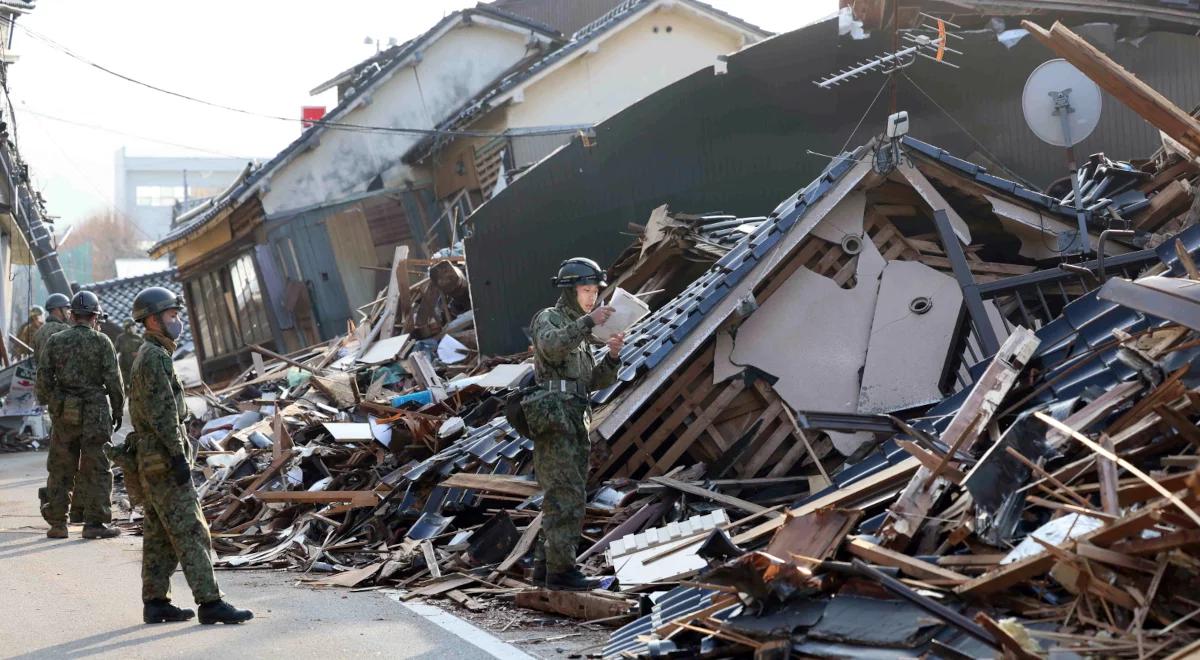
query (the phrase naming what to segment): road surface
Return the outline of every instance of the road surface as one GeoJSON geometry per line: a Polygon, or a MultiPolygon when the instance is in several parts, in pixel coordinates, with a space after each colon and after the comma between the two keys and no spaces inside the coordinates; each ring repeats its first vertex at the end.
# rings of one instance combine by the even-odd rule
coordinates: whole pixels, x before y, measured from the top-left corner
{"type": "MultiPolygon", "coordinates": [[[[231,603],[255,610],[255,620],[240,626],[201,626],[195,622],[147,626],[141,623],[140,579],[141,537],[125,536],[109,540],[82,540],[80,526],[70,526],[71,538],[55,540],[45,538],[46,525],[37,512],[37,489],[45,483],[45,452],[0,455],[0,658],[120,657],[225,659],[230,658],[319,658],[376,656],[451,659],[530,657],[448,614],[421,615],[378,593],[319,590],[295,586],[297,574],[273,571],[217,571],[218,580],[231,603]]],[[[194,608],[182,573],[176,573],[172,592],[176,604],[194,608]]]]}

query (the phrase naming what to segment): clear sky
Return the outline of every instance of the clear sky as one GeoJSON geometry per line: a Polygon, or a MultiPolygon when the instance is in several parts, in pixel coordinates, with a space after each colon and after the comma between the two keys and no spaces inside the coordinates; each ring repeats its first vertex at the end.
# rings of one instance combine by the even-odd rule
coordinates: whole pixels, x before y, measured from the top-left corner
{"type": "MultiPolygon", "coordinates": [[[[80,62],[25,30],[21,26],[91,61],[141,81],[198,98],[268,114],[298,117],[302,105],[335,105],[334,91],[312,98],[307,91],[375,52],[375,46],[363,44],[365,37],[403,41],[424,31],[448,12],[476,4],[465,0],[345,0],[317,2],[308,0],[122,0],[114,3],[91,0],[41,0],[33,13],[19,19],[12,47],[21,59],[10,68],[10,90],[15,109],[19,147],[61,228],[112,206],[115,152],[124,145],[131,155],[229,155],[250,158],[270,158],[300,133],[299,124],[244,115],[179,99],[133,85],[80,62]]],[[[719,8],[776,33],[790,31],[836,11],[837,0],[707,0],[719,8]]]]}

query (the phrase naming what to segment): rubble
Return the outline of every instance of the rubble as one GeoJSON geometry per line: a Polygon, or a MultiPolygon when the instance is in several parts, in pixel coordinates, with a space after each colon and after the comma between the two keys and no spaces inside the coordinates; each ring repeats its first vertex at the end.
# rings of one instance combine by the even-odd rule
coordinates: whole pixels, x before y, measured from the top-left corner
{"type": "Polygon", "coordinates": [[[542,495],[531,462],[533,444],[504,421],[505,395],[530,375],[529,354],[492,358],[480,356],[459,256],[414,261],[397,248],[388,287],[338,339],[285,356],[256,346],[256,365],[220,388],[192,391],[208,410],[191,430],[200,449],[195,479],[221,568],[288,568],[320,587],[393,589],[399,599],[440,599],[475,613],[501,602],[614,628],[602,657],[677,656],[953,657],[1079,655],[1154,657],[1196,648],[1200,530],[1200,306],[1200,229],[1193,211],[1195,117],[1171,112],[1164,150],[1137,164],[1095,154],[1080,171],[1080,188],[1096,260],[1067,262],[1055,241],[1076,225],[1072,187],[1034,191],[915,138],[879,139],[835,159],[826,172],[762,218],[655,210],[612,270],[613,283],[653,308],[627,335],[618,384],[593,396],[594,469],[578,559],[587,574],[612,577],[609,591],[546,592],[531,577],[542,495]]]}

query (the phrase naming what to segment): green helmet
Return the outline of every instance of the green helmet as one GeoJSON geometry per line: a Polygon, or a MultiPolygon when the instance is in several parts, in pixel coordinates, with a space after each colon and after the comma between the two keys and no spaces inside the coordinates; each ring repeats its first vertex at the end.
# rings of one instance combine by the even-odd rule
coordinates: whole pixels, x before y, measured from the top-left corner
{"type": "Polygon", "coordinates": [[[170,309],[181,309],[185,306],[182,297],[170,290],[162,287],[149,287],[138,293],[134,300],[132,311],[133,316],[136,321],[144,323],[145,319],[150,316],[155,315],[170,309]]]}
{"type": "Polygon", "coordinates": [[[69,308],[71,304],[70,300],[66,295],[59,293],[53,293],[46,298],[45,307],[46,309],[52,311],[59,308],[69,308]]]}
{"type": "Polygon", "coordinates": [[[45,315],[45,310],[40,306],[34,305],[30,310],[30,317],[36,316],[40,317],[45,315]]]}
{"type": "Polygon", "coordinates": [[[578,285],[586,285],[593,284],[603,287],[607,285],[605,271],[594,260],[578,257],[565,260],[560,266],[557,276],[552,279],[553,284],[560,288],[569,288],[578,285]]]}

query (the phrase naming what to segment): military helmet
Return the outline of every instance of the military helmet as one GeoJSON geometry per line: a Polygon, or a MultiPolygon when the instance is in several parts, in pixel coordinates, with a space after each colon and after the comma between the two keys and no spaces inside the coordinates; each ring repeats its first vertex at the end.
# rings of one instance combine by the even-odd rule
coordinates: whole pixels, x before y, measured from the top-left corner
{"type": "Polygon", "coordinates": [[[40,317],[45,315],[45,310],[40,306],[34,305],[36,306],[31,307],[30,312],[30,316],[36,316],[40,317]]]}
{"type": "Polygon", "coordinates": [[[53,293],[46,298],[45,307],[46,309],[51,311],[60,308],[66,308],[70,307],[71,303],[67,296],[61,293],[53,293]]]}
{"type": "Polygon", "coordinates": [[[134,319],[139,322],[144,322],[147,317],[172,309],[182,309],[184,305],[182,297],[170,290],[162,287],[149,287],[138,293],[134,300],[132,311],[134,319]]]}
{"type": "Polygon", "coordinates": [[[593,284],[603,287],[607,285],[606,278],[606,272],[593,260],[580,257],[564,260],[559,268],[558,275],[552,279],[554,286],[561,288],[569,288],[578,285],[588,285],[593,284]]]}
{"type": "Polygon", "coordinates": [[[90,316],[102,314],[101,304],[97,295],[90,291],[81,291],[72,298],[70,305],[70,310],[73,315],[83,315],[90,316]]]}

